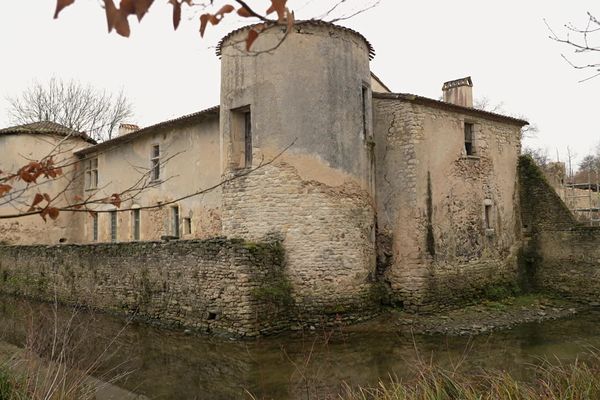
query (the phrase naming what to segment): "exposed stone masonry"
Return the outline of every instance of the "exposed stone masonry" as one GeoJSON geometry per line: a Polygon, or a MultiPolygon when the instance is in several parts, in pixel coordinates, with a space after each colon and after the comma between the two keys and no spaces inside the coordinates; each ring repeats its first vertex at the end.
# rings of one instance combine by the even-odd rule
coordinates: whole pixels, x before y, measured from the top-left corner
{"type": "Polygon", "coordinates": [[[203,332],[227,333],[242,336],[253,336],[275,332],[289,328],[287,289],[283,272],[283,250],[277,242],[256,244],[239,240],[212,239],[203,241],[146,242],[115,244],[39,246],[0,246],[0,292],[20,295],[47,301],[57,299],[61,302],[84,305],[104,311],[128,314],[165,325],[183,326],[203,332]]]}
{"type": "Polygon", "coordinates": [[[243,237],[261,241],[273,237],[280,239],[286,251],[286,272],[292,286],[292,293],[296,308],[296,317],[300,323],[331,318],[366,318],[376,309],[373,289],[375,266],[374,213],[369,194],[351,182],[346,182],[334,188],[314,181],[303,181],[292,166],[284,163],[265,167],[245,177],[231,181],[223,189],[223,228],[226,235],[232,237],[243,237]]]}

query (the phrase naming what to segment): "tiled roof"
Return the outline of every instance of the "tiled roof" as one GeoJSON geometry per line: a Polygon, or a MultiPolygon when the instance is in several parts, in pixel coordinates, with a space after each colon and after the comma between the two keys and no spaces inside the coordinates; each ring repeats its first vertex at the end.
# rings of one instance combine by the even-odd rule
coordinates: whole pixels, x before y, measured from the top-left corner
{"type": "MultiPolygon", "coordinates": [[[[375,50],[371,44],[363,35],[356,31],[352,29],[321,20],[304,20],[302,21],[296,21],[294,25],[295,26],[309,25],[314,26],[325,26],[333,28],[339,30],[352,33],[360,37],[366,44],[368,48],[369,52],[369,58],[372,60],[375,56],[375,50]]],[[[216,51],[217,56],[221,59],[222,53],[222,47],[224,42],[231,37],[239,32],[249,29],[260,24],[252,24],[235,30],[231,32],[221,39],[217,46],[216,51]]]]}
{"type": "Polygon", "coordinates": [[[210,108],[200,111],[155,124],[121,136],[116,137],[110,140],[105,141],[94,146],[88,147],[77,152],[75,154],[82,156],[119,144],[129,141],[154,131],[159,128],[170,126],[180,123],[190,121],[198,118],[202,118],[211,115],[218,115],[220,107],[218,105],[210,108]]]}
{"type": "Polygon", "coordinates": [[[446,102],[412,94],[402,93],[373,93],[373,98],[403,100],[453,111],[460,112],[465,114],[477,116],[497,121],[510,123],[521,126],[529,125],[527,121],[509,116],[490,112],[470,107],[466,107],[446,102]]]}
{"type": "Polygon", "coordinates": [[[0,135],[19,134],[50,134],[62,136],[67,136],[78,137],[90,143],[94,144],[97,143],[85,133],[76,131],[65,126],[51,121],[42,121],[26,124],[0,129],[0,135]]]}

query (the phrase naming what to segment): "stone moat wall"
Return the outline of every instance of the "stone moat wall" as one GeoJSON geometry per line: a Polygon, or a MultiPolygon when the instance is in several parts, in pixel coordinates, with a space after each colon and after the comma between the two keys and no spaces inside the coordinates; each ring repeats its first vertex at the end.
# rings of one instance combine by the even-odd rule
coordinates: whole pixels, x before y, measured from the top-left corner
{"type": "Polygon", "coordinates": [[[289,328],[290,288],[285,276],[284,252],[279,243],[251,243],[240,240],[213,239],[187,241],[41,246],[0,246],[0,292],[29,297],[45,301],[54,301],[87,306],[104,311],[134,315],[140,318],[166,325],[186,327],[203,332],[226,333],[242,336],[256,336],[289,328]]]}
{"type": "Polygon", "coordinates": [[[600,229],[596,227],[588,227],[577,223],[574,217],[531,158],[524,155],[519,161],[519,168],[521,188],[520,192],[525,238],[523,256],[523,267],[526,271],[533,289],[557,293],[575,300],[590,302],[600,302],[600,229]]]}

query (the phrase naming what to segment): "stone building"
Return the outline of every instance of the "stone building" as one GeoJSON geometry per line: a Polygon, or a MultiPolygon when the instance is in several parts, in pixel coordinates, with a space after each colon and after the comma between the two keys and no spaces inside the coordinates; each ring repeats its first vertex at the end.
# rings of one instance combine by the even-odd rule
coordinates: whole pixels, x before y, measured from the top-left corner
{"type": "MultiPolygon", "coordinates": [[[[0,222],[0,239],[12,243],[57,243],[61,237],[76,243],[159,240],[165,236],[186,239],[223,236],[256,241],[281,240],[286,256],[286,275],[296,304],[312,316],[325,309],[341,314],[354,309],[369,313],[383,288],[392,301],[412,309],[443,305],[479,294],[487,287],[515,282],[520,234],[517,168],[522,120],[474,109],[471,78],[444,83],[444,101],[390,91],[370,70],[369,61],[375,55],[372,46],[359,32],[319,21],[298,22],[283,42],[284,28],[273,27],[260,34],[249,55],[243,46],[248,27],[228,34],[217,47],[222,66],[220,106],[141,129],[130,125],[123,126],[119,137],[93,146],[78,134],[68,140],[79,142],[70,156],[79,158],[77,188],[79,195],[99,198],[126,191],[119,209],[109,204],[94,205],[95,215],[81,213],[65,214],[57,222],[61,229],[38,223],[31,229],[0,222]],[[23,229],[38,230],[27,235],[23,229]]],[[[27,136],[13,136],[16,147],[37,149],[35,131],[27,136]]],[[[19,151],[1,145],[0,170],[5,166],[6,154],[15,158],[19,151]]]]}

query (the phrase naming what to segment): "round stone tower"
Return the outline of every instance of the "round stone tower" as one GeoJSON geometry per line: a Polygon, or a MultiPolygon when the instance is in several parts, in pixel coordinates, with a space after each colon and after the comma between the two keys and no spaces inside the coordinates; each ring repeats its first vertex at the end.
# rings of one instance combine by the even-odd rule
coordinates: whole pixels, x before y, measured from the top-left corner
{"type": "Polygon", "coordinates": [[[287,261],[285,275],[291,285],[292,296],[303,321],[313,321],[327,315],[364,316],[371,308],[371,282],[375,269],[373,189],[374,179],[372,112],[369,63],[373,50],[365,38],[352,30],[324,22],[306,21],[297,23],[289,33],[284,26],[273,26],[260,33],[250,51],[246,51],[246,39],[251,26],[232,32],[221,41],[217,52],[222,57],[221,106],[220,110],[222,167],[225,176],[243,175],[223,187],[223,231],[228,236],[259,240],[274,236],[282,239],[287,261]],[[247,172],[267,163],[256,171],[247,172]]]}

